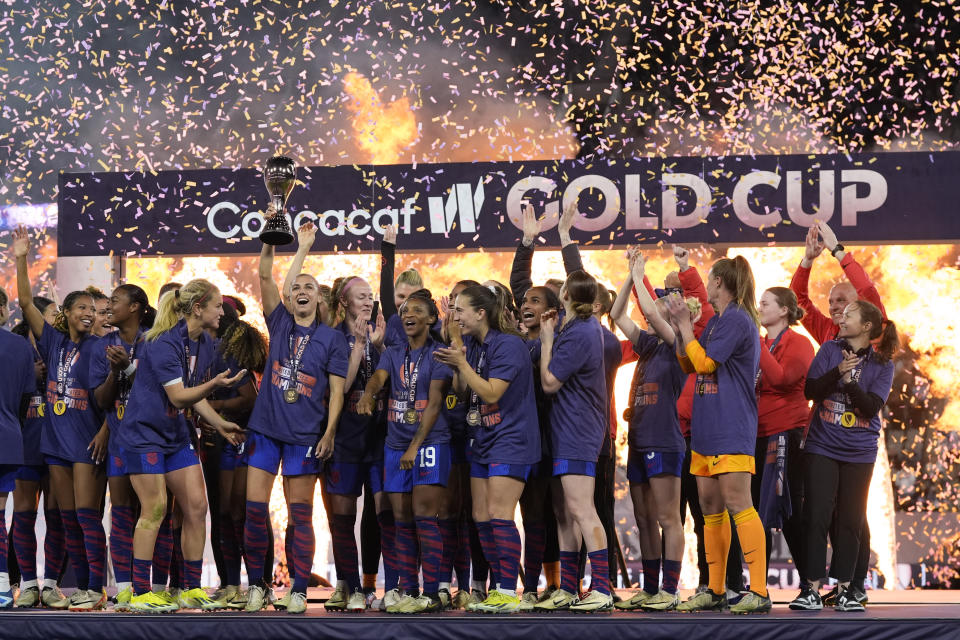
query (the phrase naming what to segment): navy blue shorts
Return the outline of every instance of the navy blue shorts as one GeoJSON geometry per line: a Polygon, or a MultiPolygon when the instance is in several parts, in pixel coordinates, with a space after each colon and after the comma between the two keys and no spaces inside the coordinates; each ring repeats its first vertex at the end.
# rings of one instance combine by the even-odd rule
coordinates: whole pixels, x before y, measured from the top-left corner
{"type": "Polygon", "coordinates": [[[48,471],[48,467],[45,465],[23,465],[18,468],[16,475],[17,480],[39,483],[42,481],[43,477],[47,475],[48,471]]]}
{"type": "Polygon", "coordinates": [[[74,463],[67,459],[56,456],[44,454],[44,460],[47,465],[60,466],[68,467],[72,468],[74,463]]]}
{"type": "Polygon", "coordinates": [[[596,477],[596,462],[592,462],[580,460],[576,460],[561,458],[554,458],[552,465],[552,476],[555,477],[565,475],[580,475],[596,477]]]}
{"type": "Polygon", "coordinates": [[[383,491],[393,493],[410,493],[415,485],[434,485],[447,486],[451,467],[451,456],[449,443],[424,444],[419,449],[412,469],[400,469],[400,461],[405,451],[384,447],[383,471],[384,475],[383,491]]]}
{"type": "Polygon", "coordinates": [[[383,461],[354,463],[329,461],[324,468],[325,489],[329,494],[359,496],[362,492],[364,484],[369,483],[372,495],[383,491],[383,461]]]}
{"type": "Polygon", "coordinates": [[[632,483],[647,483],[650,478],[661,475],[667,475],[681,477],[685,454],[681,452],[663,452],[651,451],[647,452],[637,451],[631,449],[628,456],[627,473],[628,481],[632,483]]]}
{"type": "MultiPolygon", "coordinates": [[[[0,492],[7,493],[14,491],[15,487],[15,482],[18,471],[22,465],[0,464],[0,492]]],[[[6,517],[4,513],[2,517],[6,517]]]]}
{"type": "Polygon", "coordinates": [[[320,473],[322,465],[320,460],[315,456],[315,446],[299,445],[285,443],[257,432],[251,432],[245,444],[245,456],[247,465],[275,475],[280,471],[283,476],[295,476],[316,474],[320,473]]]}
{"type": "Polygon", "coordinates": [[[536,465],[510,464],[504,463],[486,463],[471,462],[470,474],[471,478],[478,478],[483,479],[500,476],[503,477],[511,477],[526,482],[530,475],[533,469],[536,465]]]}
{"type": "Polygon", "coordinates": [[[124,452],[124,461],[127,474],[132,475],[151,474],[155,475],[168,473],[199,464],[198,456],[192,445],[187,443],[173,453],[153,452],[124,452]]]}
{"type": "Polygon", "coordinates": [[[106,463],[107,467],[107,478],[120,477],[128,475],[125,459],[127,453],[120,447],[113,444],[108,452],[106,463]]]}

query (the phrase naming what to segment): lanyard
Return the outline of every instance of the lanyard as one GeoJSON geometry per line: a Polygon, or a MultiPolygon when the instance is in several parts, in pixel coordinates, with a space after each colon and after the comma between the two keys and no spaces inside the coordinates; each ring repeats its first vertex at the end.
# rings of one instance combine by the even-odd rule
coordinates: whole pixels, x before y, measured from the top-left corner
{"type": "Polygon", "coordinates": [[[296,389],[298,381],[298,377],[302,360],[306,347],[310,341],[312,334],[306,335],[301,338],[297,347],[296,354],[294,354],[294,342],[296,338],[295,330],[290,333],[288,340],[288,352],[290,372],[291,388],[296,389]]]}
{"type": "MultiPolygon", "coordinates": [[[[477,375],[483,378],[483,372],[486,359],[487,344],[482,344],[480,350],[480,355],[478,359],[478,362],[474,370],[477,375]]],[[[480,403],[478,393],[472,389],[470,398],[469,409],[471,411],[479,410],[480,403]]]]}
{"type": "Polygon", "coordinates": [[[68,351],[64,348],[60,348],[57,370],[57,393],[60,398],[65,397],[68,378],[73,365],[77,357],[80,345],[76,345],[68,351]]]}
{"type": "MultiPolygon", "coordinates": [[[[181,339],[184,349],[185,358],[184,367],[184,387],[187,388],[197,386],[199,382],[197,374],[197,362],[199,358],[199,353],[195,357],[191,358],[191,342],[185,322],[181,329],[181,339]]],[[[198,339],[197,343],[199,352],[199,345],[200,343],[198,339]]]]}
{"type": "MultiPolygon", "coordinates": [[[[365,388],[367,382],[372,377],[373,371],[372,356],[370,346],[370,341],[368,338],[364,346],[364,356],[362,369],[358,372],[359,376],[360,387],[365,388]]],[[[349,344],[351,351],[354,346],[357,339],[355,335],[348,335],[349,344]]]]}
{"type": "MultiPolygon", "coordinates": [[[[118,402],[122,405],[126,405],[132,385],[128,377],[124,371],[121,371],[117,379],[118,395],[118,402]]],[[[128,352],[129,361],[132,365],[135,361],[135,354],[143,332],[142,329],[138,329],[136,337],[128,352]]],[[[125,346],[122,340],[118,335],[117,339],[120,346],[125,346]]]]}
{"type": "Polygon", "coordinates": [[[415,408],[416,394],[419,372],[419,368],[427,348],[427,343],[422,348],[412,371],[410,369],[410,348],[408,343],[405,354],[403,371],[404,381],[408,389],[408,409],[415,408]]]}
{"type": "MultiPolygon", "coordinates": [[[[770,345],[768,349],[772,355],[788,329],[786,327],[773,341],[770,345]]],[[[762,374],[762,369],[758,367],[756,375],[755,383],[755,387],[759,386],[762,374]]]]}

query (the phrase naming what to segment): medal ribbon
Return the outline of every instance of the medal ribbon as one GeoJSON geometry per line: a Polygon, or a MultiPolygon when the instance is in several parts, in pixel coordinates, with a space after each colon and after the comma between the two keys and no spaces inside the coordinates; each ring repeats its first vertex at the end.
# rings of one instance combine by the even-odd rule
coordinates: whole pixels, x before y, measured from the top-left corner
{"type": "Polygon", "coordinates": [[[289,373],[293,390],[297,388],[298,378],[301,363],[306,347],[310,341],[312,334],[303,336],[297,346],[296,354],[294,354],[294,342],[296,338],[296,334],[294,330],[289,336],[288,341],[288,354],[290,358],[288,361],[291,372],[289,373]]]}
{"type": "MultiPolygon", "coordinates": [[[[129,395],[132,386],[125,372],[121,371],[117,379],[118,397],[118,401],[121,406],[126,406],[129,395]]],[[[135,361],[135,354],[143,332],[138,329],[137,335],[128,353],[129,360],[132,365],[135,361]]],[[[118,337],[119,346],[124,346],[122,340],[118,337]]]]}
{"type": "Polygon", "coordinates": [[[404,381],[408,388],[408,409],[415,409],[416,391],[419,373],[419,369],[427,347],[426,343],[422,348],[412,371],[410,371],[410,348],[408,343],[405,354],[403,371],[404,381]]]}
{"type": "Polygon", "coordinates": [[[79,348],[78,344],[68,351],[62,347],[60,350],[57,371],[57,394],[60,399],[65,397],[67,383],[74,358],[77,355],[79,348]]]}
{"type": "MultiPolygon", "coordinates": [[[[476,375],[483,377],[483,374],[486,357],[487,345],[483,344],[480,349],[480,353],[476,367],[474,368],[476,375]]],[[[479,397],[476,391],[472,390],[471,393],[468,411],[479,411],[480,404],[479,397]]]]}
{"type": "MultiPolygon", "coordinates": [[[[784,334],[786,333],[787,329],[785,328],[773,341],[770,345],[768,350],[772,355],[779,344],[784,334]]],[[[755,387],[758,387],[759,385],[762,374],[762,370],[758,367],[755,380],[755,387]]]]}

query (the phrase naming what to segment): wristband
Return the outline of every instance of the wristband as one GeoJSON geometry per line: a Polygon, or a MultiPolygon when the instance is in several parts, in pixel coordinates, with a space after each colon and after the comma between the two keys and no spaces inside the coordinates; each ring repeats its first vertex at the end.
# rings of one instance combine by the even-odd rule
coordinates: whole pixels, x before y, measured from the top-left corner
{"type": "Polygon", "coordinates": [[[839,243],[830,252],[833,257],[835,257],[838,252],[846,251],[843,245],[839,243]]]}
{"type": "Polygon", "coordinates": [[[128,377],[129,377],[133,375],[136,371],[136,363],[132,363],[122,372],[128,377]]]}

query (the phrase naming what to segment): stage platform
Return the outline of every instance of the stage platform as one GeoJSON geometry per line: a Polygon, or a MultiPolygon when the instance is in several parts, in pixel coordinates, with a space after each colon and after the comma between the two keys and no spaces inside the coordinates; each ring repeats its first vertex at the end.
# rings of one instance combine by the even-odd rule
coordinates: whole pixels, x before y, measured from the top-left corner
{"type": "Polygon", "coordinates": [[[174,640],[196,638],[311,640],[390,640],[394,639],[439,640],[576,640],[598,638],[605,640],[653,639],[690,640],[703,637],[712,640],[827,640],[838,637],[847,640],[960,640],[960,593],[928,591],[870,592],[871,601],[865,613],[838,613],[828,609],[818,613],[791,612],[785,604],[794,593],[774,592],[775,607],[770,615],[736,616],[729,614],[621,613],[585,615],[563,614],[517,614],[503,617],[452,611],[439,615],[400,616],[369,612],[360,614],[326,613],[321,601],[330,591],[311,590],[308,613],[298,616],[272,611],[253,614],[222,612],[203,614],[183,612],[161,616],[150,616],[109,612],[65,613],[42,610],[13,610],[0,612],[0,638],[85,640],[97,638],[174,640]]]}

